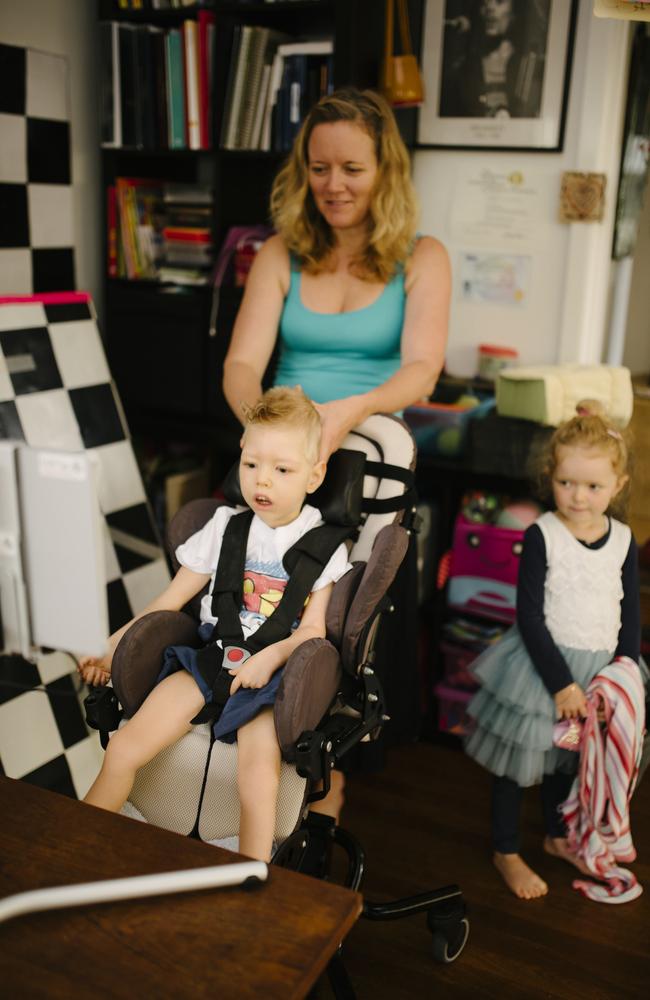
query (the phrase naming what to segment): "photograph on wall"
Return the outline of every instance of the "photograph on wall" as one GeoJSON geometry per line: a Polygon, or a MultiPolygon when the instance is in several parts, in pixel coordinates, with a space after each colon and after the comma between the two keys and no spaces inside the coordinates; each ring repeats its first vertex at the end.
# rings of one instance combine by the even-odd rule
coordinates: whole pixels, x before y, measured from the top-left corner
{"type": "Polygon", "coordinates": [[[419,112],[418,145],[460,148],[560,150],[562,146],[576,5],[574,0],[425,0],[422,62],[425,85],[425,101],[419,112]]]}

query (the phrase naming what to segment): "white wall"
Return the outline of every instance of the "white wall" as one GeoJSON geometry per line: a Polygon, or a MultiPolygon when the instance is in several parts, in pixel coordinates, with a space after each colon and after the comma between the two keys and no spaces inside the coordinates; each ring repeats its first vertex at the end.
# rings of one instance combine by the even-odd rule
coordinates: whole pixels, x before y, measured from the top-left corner
{"type": "Polygon", "coordinates": [[[422,207],[421,231],[437,236],[448,248],[455,274],[447,364],[451,373],[465,375],[475,373],[477,344],[485,342],[516,347],[522,364],[551,363],[561,361],[600,362],[606,337],[611,245],[626,90],[629,25],[624,21],[594,18],[592,0],[580,0],[563,152],[559,153],[510,153],[435,149],[415,152],[414,179],[422,207]],[[467,243],[467,230],[458,224],[459,203],[465,191],[464,176],[485,169],[501,174],[518,171],[536,195],[539,223],[515,252],[532,257],[527,297],[521,305],[475,304],[462,300],[458,273],[462,252],[505,252],[506,244],[497,237],[467,243]],[[601,223],[563,223],[557,222],[561,176],[564,170],[604,172],[607,180],[605,217],[601,223]]]}
{"type": "Polygon", "coordinates": [[[71,165],[73,189],[74,235],[77,288],[91,293],[96,304],[100,307],[101,275],[101,248],[100,235],[103,225],[103,210],[101,194],[101,176],[97,53],[99,48],[97,33],[96,4],[87,0],[0,0],[0,41],[6,44],[23,46],[65,56],[68,60],[71,113],[71,165]]]}

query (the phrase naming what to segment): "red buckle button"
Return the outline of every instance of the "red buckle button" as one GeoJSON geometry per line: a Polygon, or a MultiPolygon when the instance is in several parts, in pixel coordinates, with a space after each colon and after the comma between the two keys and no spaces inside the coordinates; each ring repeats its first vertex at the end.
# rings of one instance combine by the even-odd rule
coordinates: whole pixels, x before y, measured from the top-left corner
{"type": "Polygon", "coordinates": [[[235,648],[228,650],[227,656],[228,660],[234,662],[241,661],[239,660],[243,659],[244,654],[243,650],[235,648]]]}

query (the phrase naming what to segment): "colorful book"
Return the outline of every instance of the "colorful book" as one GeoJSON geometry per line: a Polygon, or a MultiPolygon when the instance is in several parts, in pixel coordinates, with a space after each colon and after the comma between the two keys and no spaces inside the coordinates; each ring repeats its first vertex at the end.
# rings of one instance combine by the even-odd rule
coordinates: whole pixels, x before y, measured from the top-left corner
{"type": "Polygon", "coordinates": [[[184,49],[185,88],[187,117],[187,144],[190,149],[201,149],[199,78],[198,41],[198,29],[197,22],[193,20],[183,22],[182,29],[184,49]]]}
{"type": "Polygon", "coordinates": [[[179,149],[186,148],[185,137],[185,117],[182,42],[180,29],[171,29],[166,35],[166,59],[168,106],[168,143],[170,149],[179,149]]]}

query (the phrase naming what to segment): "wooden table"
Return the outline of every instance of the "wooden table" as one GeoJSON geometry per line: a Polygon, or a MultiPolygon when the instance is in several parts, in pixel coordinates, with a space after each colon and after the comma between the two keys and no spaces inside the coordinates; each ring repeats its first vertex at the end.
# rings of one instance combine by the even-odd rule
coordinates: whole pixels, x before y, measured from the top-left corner
{"type": "MultiPolygon", "coordinates": [[[[0,982],[3,995],[14,1000],[25,998],[130,998],[137,996],[161,998],[208,997],[220,1000],[251,998],[303,998],[361,913],[362,900],[358,893],[270,865],[268,881],[253,888],[226,888],[30,914],[0,924],[0,982]]],[[[241,861],[239,856],[12,779],[0,778],[0,894],[5,895],[43,887],[241,861]]]]}

